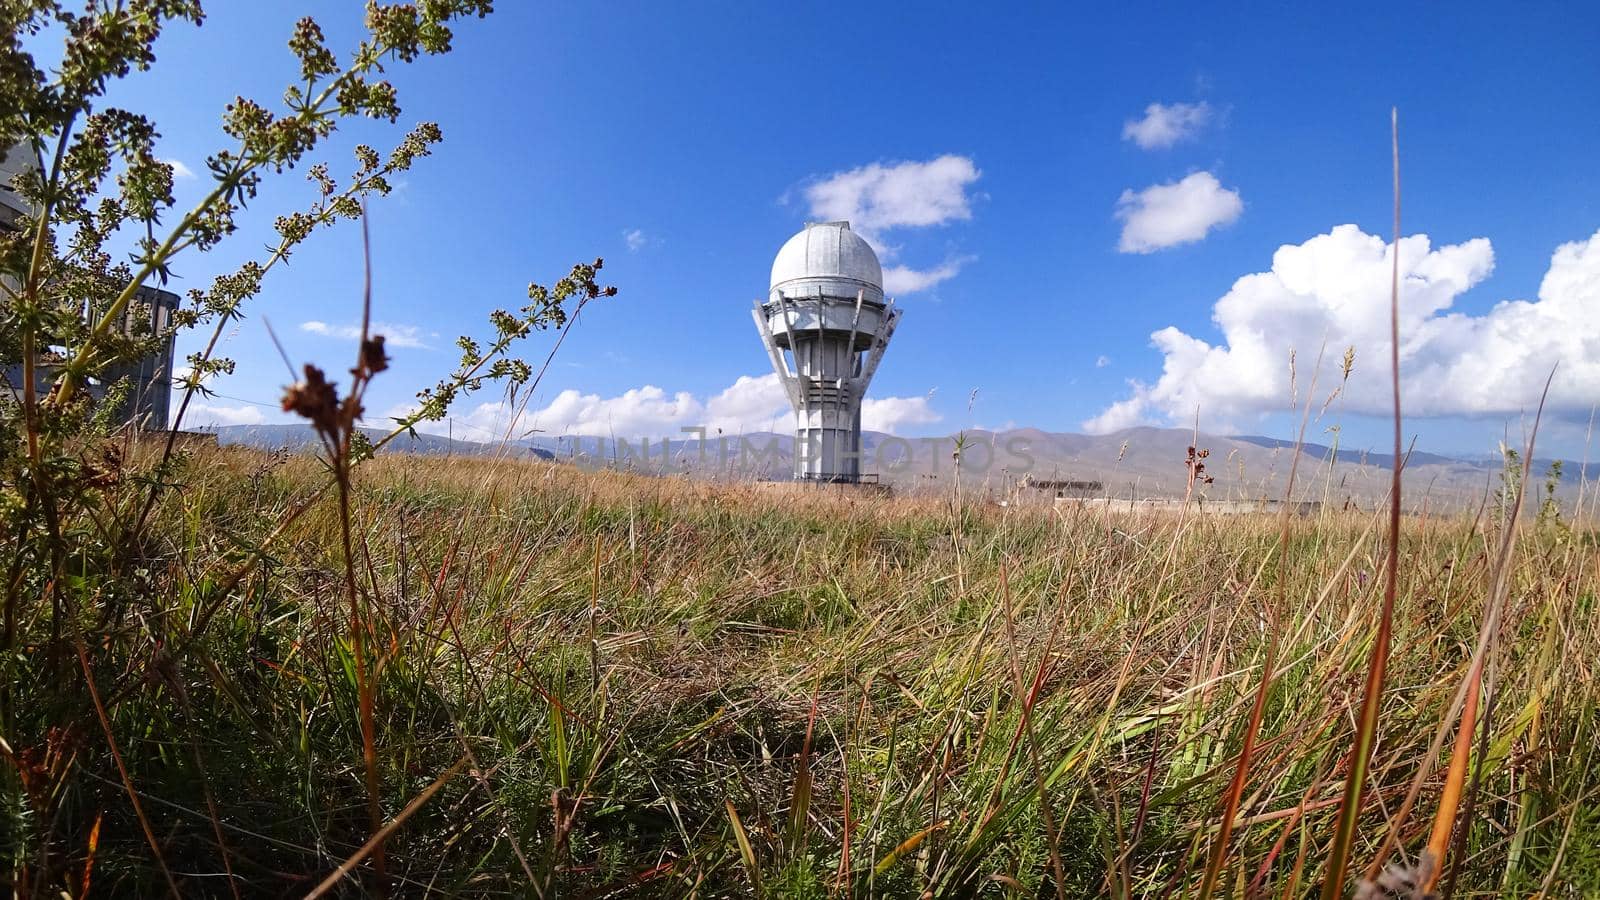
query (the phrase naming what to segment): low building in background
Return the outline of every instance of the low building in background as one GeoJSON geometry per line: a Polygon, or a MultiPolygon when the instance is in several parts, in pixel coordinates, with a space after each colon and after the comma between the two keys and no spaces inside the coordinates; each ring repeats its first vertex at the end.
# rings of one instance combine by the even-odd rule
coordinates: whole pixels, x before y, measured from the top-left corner
{"type": "MultiPolygon", "coordinates": [[[[154,352],[140,359],[108,366],[85,387],[96,400],[103,400],[120,384],[127,384],[116,414],[118,420],[143,428],[164,429],[168,424],[175,348],[173,335],[169,333],[154,352]]],[[[145,285],[138,290],[118,324],[122,334],[135,338],[167,333],[180,302],[178,294],[145,285]]],[[[0,230],[8,231],[19,227],[18,221],[32,212],[28,202],[13,188],[13,179],[37,167],[37,161],[25,145],[10,148],[0,160],[0,230]]],[[[36,390],[41,396],[50,389],[63,359],[47,350],[35,361],[36,390]]],[[[23,387],[22,364],[5,365],[3,396],[16,403],[23,387]]],[[[10,302],[0,297],[0,303],[10,302]]]]}
{"type": "Polygon", "coordinates": [[[26,147],[16,146],[0,152],[0,229],[9,230],[15,227],[16,220],[29,212],[30,208],[27,202],[14,188],[14,178],[38,167],[26,147]]]}
{"type": "Polygon", "coordinates": [[[1056,500],[1069,499],[1081,499],[1099,496],[1103,493],[1103,483],[1098,480],[1064,480],[1058,479],[1042,480],[1024,478],[1021,485],[1041,496],[1056,500]]]}

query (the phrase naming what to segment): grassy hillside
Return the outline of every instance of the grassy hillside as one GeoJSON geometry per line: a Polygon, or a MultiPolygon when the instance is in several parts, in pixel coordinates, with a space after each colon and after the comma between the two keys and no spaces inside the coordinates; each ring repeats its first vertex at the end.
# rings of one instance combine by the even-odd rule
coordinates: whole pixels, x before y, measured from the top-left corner
{"type": "MultiPolygon", "coordinates": [[[[1197,491],[1212,500],[1254,501],[1282,498],[1291,467],[1299,473],[1296,494],[1302,499],[1371,509],[1384,502],[1389,486],[1391,455],[1306,443],[1296,455],[1293,442],[1256,436],[1225,436],[1184,429],[1140,427],[1103,435],[1046,432],[1035,429],[961,432],[964,448],[959,473],[952,462],[957,436],[902,438],[872,431],[863,433],[863,470],[903,492],[938,495],[950,490],[958,475],[965,489],[1000,497],[1019,492],[1023,479],[1102,481],[1101,495],[1118,499],[1181,498],[1189,487],[1183,462],[1190,444],[1209,450],[1211,484],[1200,485],[1197,491]]],[[[403,453],[478,456],[536,455],[585,467],[725,480],[786,479],[792,470],[793,435],[764,432],[672,440],[565,436],[494,440],[479,432],[477,442],[423,433],[399,436],[388,446],[403,453]]],[[[1405,500],[1408,511],[1472,512],[1503,483],[1504,459],[1467,460],[1417,451],[1408,455],[1405,466],[1414,489],[1405,500]]],[[[319,441],[310,425],[259,425],[212,428],[222,445],[242,444],[259,449],[315,450],[319,441]]],[[[1562,460],[1562,475],[1553,480],[1554,494],[1570,506],[1586,495],[1593,502],[1594,467],[1578,460],[1562,460]]],[[[1532,472],[1543,488],[1555,460],[1537,459],[1532,472]]],[[[368,429],[367,436],[376,441],[384,433],[368,429]]]]}
{"type": "MultiPolygon", "coordinates": [[[[1275,518],[1150,518],[965,506],[954,499],[862,499],[579,471],[561,464],[385,456],[359,467],[352,507],[359,591],[353,610],[344,590],[338,507],[328,497],[293,515],[326,478],[317,461],[227,449],[190,460],[179,500],[164,504],[145,568],[114,578],[95,561],[62,576],[96,605],[34,612],[22,622],[7,773],[3,847],[28,891],[92,880],[95,894],[161,894],[163,863],[186,894],[301,895],[367,842],[370,799],[395,827],[383,847],[384,887],[401,896],[1184,896],[1202,882],[1258,681],[1268,629],[1283,639],[1218,889],[1232,896],[1301,896],[1316,891],[1334,825],[1380,592],[1379,522],[1347,514],[1291,522],[1282,566],[1274,558],[1280,526],[1275,518]],[[370,709],[377,784],[365,784],[360,718],[370,709]],[[360,670],[351,640],[375,661],[360,670]]],[[[1596,579],[1595,533],[1551,522],[1527,526],[1513,560],[1461,811],[1466,843],[1449,857],[1456,896],[1592,896],[1600,890],[1596,579]]],[[[1399,833],[1408,864],[1428,838],[1455,738],[1450,710],[1485,614],[1498,524],[1436,517],[1405,524],[1395,646],[1355,858],[1358,871],[1376,859],[1431,742],[1448,737],[1399,833]]],[[[354,896],[380,887],[371,853],[334,890],[354,896]]]]}

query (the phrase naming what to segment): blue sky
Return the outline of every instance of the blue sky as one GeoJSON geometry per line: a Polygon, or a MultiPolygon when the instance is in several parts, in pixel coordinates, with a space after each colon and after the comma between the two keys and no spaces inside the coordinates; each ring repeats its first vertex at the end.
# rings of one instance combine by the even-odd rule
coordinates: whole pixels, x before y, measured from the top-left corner
{"type": "MultiPolygon", "coordinates": [[[[425,347],[396,348],[396,367],[374,386],[373,412],[394,408],[454,365],[453,336],[484,331],[488,310],[520,304],[528,280],[553,281],[573,262],[602,256],[619,296],[587,311],[532,405],[544,430],[670,431],[700,421],[773,425],[767,362],[748,315],[779,245],[816,213],[854,206],[904,284],[936,282],[899,296],[906,313],[870,394],[881,401],[868,420],[910,435],[1014,424],[1062,431],[1190,421],[1197,404],[1202,427],[1282,434],[1291,428],[1288,355],[1294,349],[1300,401],[1322,338],[1330,342],[1315,405],[1335,386],[1346,342],[1358,343],[1353,379],[1313,432],[1341,421],[1347,443],[1387,445],[1376,402],[1387,367],[1385,242],[1390,231],[1389,107],[1400,108],[1407,233],[1429,238],[1401,247],[1414,316],[1415,429],[1431,450],[1485,452],[1537,402],[1537,383],[1560,361],[1549,449],[1577,455],[1600,384],[1600,19],[1592,4],[1261,6],[1224,11],[1168,6],[920,4],[573,4],[503,3],[490,19],[462,24],[452,54],[393,70],[404,112],[398,128],[361,123],[329,146],[337,175],[354,140],[394,142],[416,120],[438,120],[446,142],[371,210],[378,319],[408,328],[425,347]],[[1507,299],[1541,303],[1495,311],[1507,299]]],[[[294,16],[273,3],[211,3],[203,28],[173,28],[162,38],[157,67],[120,85],[115,100],[149,110],[164,134],[163,154],[197,172],[223,140],[219,112],[236,93],[271,101],[297,71],[285,44],[294,16]]],[[[204,413],[215,421],[278,420],[270,407],[287,376],[261,325],[269,317],[294,358],[343,367],[351,346],[336,333],[359,320],[359,230],[347,227],[301,249],[226,345],[240,365],[204,413]]],[[[313,196],[297,172],[266,190],[238,240],[221,252],[182,260],[179,286],[200,285],[264,243],[270,218],[313,196]]],[[[354,45],[359,3],[320,3],[315,12],[336,49],[354,45]]],[[[465,408],[457,434],[502,423],[495,409],[465,408]]],[[[179,179],[180,199],[203,191],[201,179],[179,179]]]]}

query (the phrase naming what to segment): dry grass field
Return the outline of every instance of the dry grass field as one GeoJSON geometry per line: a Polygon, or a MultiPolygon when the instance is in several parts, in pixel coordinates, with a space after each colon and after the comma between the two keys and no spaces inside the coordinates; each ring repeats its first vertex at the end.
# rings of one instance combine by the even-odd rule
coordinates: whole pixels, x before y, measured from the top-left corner
{"type": "MultiPolygon", "coordinates": [[[[6,788],[5,833],[11,868],[34,885],[93,883],[95,894],[162,893],[163,867],[184,894],[303,895],[349,860],[331,893],[414,896],[861,897],[1314,896],[1325,877],[1382,599],[1383,515],[1325,512],[1317,517],[1125,515],[1085,509],[1001,508],[960,498],[816,495],[574,469],[561,464],[380,455],[356,468],[349,506],[356,591],[346,590],[340,508],[329,496],[305,506],[329,478],[314,457],[196,449],[157,518],[136,592],[87,607],[77,654],[30,652],[71,624],[41,608],[20,623],[15,733],[3,736],[25,779],[6,788]],[[1265,675],[1247,772],[1235,777],[1265,675]],[[366,853],[372,807],[392,828],[366,853]]],[[[1510,522],[1490,508],[1477,518],[1409,518],[1403,525],[1393,636],[1370,775],[1361,798],[1349,881],[1372,896],[1423,896],[1421,856],[1442,823],[1449,848],[1435,888],[1459,896],[1595,896],[1600,887],[1597,535],[1583,523],[1525,516],[1507,564],[1496,562],[1510,522]],[[1487,634],[1476,725],[1458,745],[1457,711],[1480,634],[1487,634]]],[[[78,597],[126,584],[88,563],[68,577],[78,597]]],[[[130,483],[102,488],[112,509],[130,483]]]]}

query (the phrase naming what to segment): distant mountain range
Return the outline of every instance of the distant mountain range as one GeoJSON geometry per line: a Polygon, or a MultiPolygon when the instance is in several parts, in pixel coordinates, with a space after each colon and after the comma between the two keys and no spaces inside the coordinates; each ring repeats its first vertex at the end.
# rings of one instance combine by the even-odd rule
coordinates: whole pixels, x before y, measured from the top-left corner
{"type": "MultiPolygon", "coordinates": [[[[310,425],[294,424],[265,424],[258,425],[208,426],[194,429],[199,432],[215,434],[222,446],[240,445],[263,450],[289,449],[293,451],[314,451],[321,448],[321,442],[310,425]]],[[[402,435],[396,438],[386,447],[386,451],[422,455],[492,455],[501,451],[499,446],[451,439],[446,437],[419,432],[414,436],[402,435]]],[[[554,454],[542,449],[513,445],[510,450],[511,455],[554,459],[554,454]]],[[[369,438],[376,441],[389,432],[377,429],[361,429],[369,438]]]]}
{"type": "MultiPolygon", "coordinates": [[[[1106,435],[1055,433],[1026,428],[1001,431],[967,431],[960,436],[959,475],[964,484],[993,491],[1029,491],[1036,481],[1100,482],[1099,495],[1134,498],[1183,496],[1188,483],[1187,455],[1191,443],[1208,452],[1198,490],[1215,499],[1250,500],[1281,497],[1293,460],[1293,442],[1261,436],[1194,435],[1190,430],[1141,427],[1106,435]]],[[[467,441],[430,434],[396,438],[386,451],[426,455],[503,456],[562,460],[587,468],[607,467],[706,478],[786,480],[793,461],[793,435],[762,432],[739,435],[710,435],[705,439],[615,439],[596,437],[542,437],[496,443],[467,441]]],[[[1370,506],[1381,500],[1388,488],[1390,454],[1306,443],[1301,449],[1294,493],[1301,498],[1370,506]]],[[[957,474],[957,437],[902,438],[877,432],[865,432],[863,470],[901,489],[937,489],[950,484],[957,474]]],[[[1413,451],[1407,463],[1408,497],[1446,507],[1473,506],[1501,484],[1500,463],[1413,451]]],[[[311,450],[319,445],[308,425],[243,425],[209,428],[223,445],[311,450]]],[[[1575,495],[1581,474],[1579,464],[1566,460],[1559,496],[1575,495]]],[[[1534,469],[1536,483],[1543,478],[1550,461],[1538,460],[1534,469]]]]}

